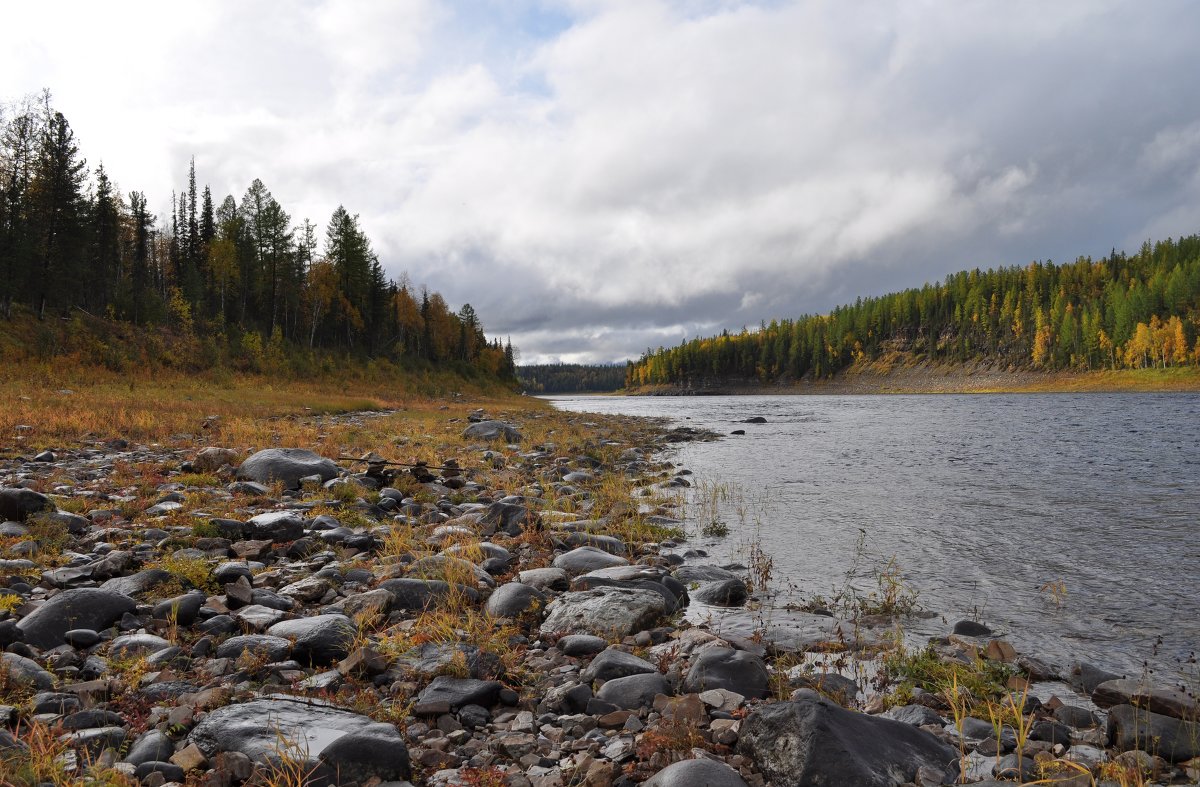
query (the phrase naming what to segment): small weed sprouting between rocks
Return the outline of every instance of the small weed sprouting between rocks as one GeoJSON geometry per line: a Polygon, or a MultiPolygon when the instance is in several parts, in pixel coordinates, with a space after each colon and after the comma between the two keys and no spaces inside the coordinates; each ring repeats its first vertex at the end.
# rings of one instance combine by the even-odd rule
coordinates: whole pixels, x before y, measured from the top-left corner
{"type": "MultiPolygon", "coordinates": [[[[166,571],[179,581],[181,592],[191,587],[198,588],[210,593],[217,591],[217,583],[212,576],[212,566],[207,559],[195,557],[179,557],[172,555],[168,555],[153,563],[148,567],[161,569],[166,571]]],[[[157,593],[167,595],[161,585],[155,589],[157,593]]]]}
{"type": "Polygon", "coordinates": [[[1001,663],[978,659],[971,665],[943,662],[931,647],[912,652],[898,647],[882,657],[882,668],[877,680],[877,689],[895,688],[889,696],[889,704],[902,705],[911,702],[913,688],[918,688],[944,697],[952,695],[970,711],[984,710],[989,702],[994,703],[1007,695],[1006,683],[1013,673],[1010,667],[1001,663]]]}

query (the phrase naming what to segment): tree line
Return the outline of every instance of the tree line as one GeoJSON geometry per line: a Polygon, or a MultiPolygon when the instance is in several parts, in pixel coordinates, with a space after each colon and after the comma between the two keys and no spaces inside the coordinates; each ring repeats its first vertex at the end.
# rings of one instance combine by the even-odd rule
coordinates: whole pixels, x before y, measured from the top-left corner
{"type": "Polygon", "coordinates": [[[1200,235],[1154,243],[1146,242],[1135,255],[1115,251],[1098,261],[1084,256],[1069,264],[1036,261],[1029,265],[965,271],[948,276],[944,282],[857,301],[826,314],[771,321],[756,329],[685,341],[676,347],[648,350],[628,368],[627,385],[694,384],[714,378],[761,382],[826,378],[857,362],[876,360],[890,353],[911,353],[917,357],[940,362],[987,361],[1021,369],[1086,370],[1200,365],[1200,235]]]}
{"type": "Polygon", "coordinates": [[[253,352],[268,344],[346,353],[364,357],[464,363],[505,379],[515,377],[514,348],[486,338],[480,319],[468,303],[455,313],[438,293],[414,286],[406,276],[390,281],[357,216],[339,205],[322,231],[307,219],[296,222],[260,179],[254,179],[240,199],[230,194],[217,201],[207,185],[199,186],[193,158],[186,183],[172,196],[169,215],[155,216],[143,191],[120,192],[101,163],[92,170],[81,156],[72,128],[47,91],[0,108],[0,315],[10,319],[15,307],[28,309],[39,318],[76,311],[142,326],[167,325],[185,334],[197,334],[253,352]]]}
{"type": "Polygon", "coordinates": [[[557,363],[519,366],[517,370],[518,379],[526,392],[535,394],[548,393],[595,393],[616,391],[624,386],[626,375],[626,364],[585,365],[557,363]]]}

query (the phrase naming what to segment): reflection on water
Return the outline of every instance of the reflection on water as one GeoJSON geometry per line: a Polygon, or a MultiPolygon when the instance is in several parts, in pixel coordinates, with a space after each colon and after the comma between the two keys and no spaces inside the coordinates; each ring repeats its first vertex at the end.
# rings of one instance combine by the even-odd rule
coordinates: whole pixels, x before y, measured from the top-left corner
{"type": "Polygon", "coordinates": [[[1166,679],[1175,678],[1200,641],[1200,480],[1200,395],[1087,394],[786,397],[555,397],[562,409],[669,417],[675,422],[725,433],[745,428],[746,435],[680,447],[675,460],[694,471],[696,480],[732,482],[766,507],[723,539],[703,539],[716,561],[744,559],[738,548],[755,538],[775,560],[775,578],[803,597],[843,587],[847,568],[859,560],[858,588],[870,589],[870,569],[895,554],[906,581],[919,589],[921,604],[941,617],[912,624],[922,634],[944,634],[955,620],[972,615],[1007,632],[1020,649],[1064,663],[1079,658],[1134,675],[1147,662],[1166,679]],[[737,423],[752,416],[765,416],[766,424],[737,423]],[[865,534],[865,554],[859,555],[859,534],[865,534]]]}

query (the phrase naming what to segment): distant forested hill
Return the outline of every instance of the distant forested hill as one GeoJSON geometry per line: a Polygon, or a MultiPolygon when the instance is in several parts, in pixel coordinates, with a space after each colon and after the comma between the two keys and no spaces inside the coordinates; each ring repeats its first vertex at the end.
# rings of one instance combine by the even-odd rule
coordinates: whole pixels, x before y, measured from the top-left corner
{"type": "Polygon", "coordinates": [[[1087,370],[1200,365],[1200,236],[1144,244],[1135,255],[1114,252],[1104,259],[1080,258],[1069,264],[1035,262],[1023,267],[964,271],[950,276],[943,282],[874,298],[862,298],[829,314],[770,321],[756,330],[687,341],[677,347],[648,350],[628,371],[629,386],[692,384],[712,380],[771,381],[826,378],[858,361],[869,361],[897,351],[935,362],[987,361],[1019,369],[1087,370]]]}
{"type": "Polygon", "coordinates": [[[522,366],[517,368],[517,376],[525,391],[536,394],[543,393],[575,393],[616,391],[624,386],[627,364],[610,365],[546,364],[522,366]]]}
{"type": "Polygon", "coordinates": [[[322,230],[306,219],[297,221],[256,177],[241,197],[216,195],[198,182],[194,160],[186,182],[171,198],[169,214],[156,218],[143,191],[120,192],[101,163],[92,168],[82,158],[71,126],[47,93],[0,107],[0,317],[12,318],[17,310],[41,320],[84,312],[87,316],[196,338],[197,350],[186,361],[201,366],[206,358],[228,358],[255,367],[264,355],[324,355],[453,366],[510,380],[514,377],[513,349],[486,338],[481,321],[468,303],[455,313],[438,293],[415,287],[406,277],[390,281],[357,216],[339,205],[322,230]]]}

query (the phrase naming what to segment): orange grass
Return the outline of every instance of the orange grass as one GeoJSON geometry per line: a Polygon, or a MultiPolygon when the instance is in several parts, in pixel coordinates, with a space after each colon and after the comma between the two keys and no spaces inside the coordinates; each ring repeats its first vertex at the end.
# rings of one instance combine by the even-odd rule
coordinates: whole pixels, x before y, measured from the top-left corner
{"type": "MultiPolygon", "coordinates": [[[[0,449],[6,452],[61,447],[81,441],[123,438],[131,442],[262,446],[272,444],[315,445],[323,440],[320,425],[310,416],[351,411],[402,409],[431,415],[437,412],[436,398],[420,393],[420,385],[402,378],[382,383],[346,383],[336,380],[293,381],[250,375],[208,375],[160,374],[144,379],[117,379],[117,375],[94,370],[74,378],[33,373],[24,378],[11,365],[3,367],[0,394],[7,406],[0,409],[0,449]]],[[[445,385],[457,384],[459,401],[483,403],[491,398],[486,391],[446,374],[445,385]]],[[[356,441],[348,434],[350,447],[370,441],[356,441]]]]}

